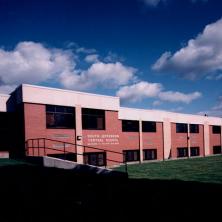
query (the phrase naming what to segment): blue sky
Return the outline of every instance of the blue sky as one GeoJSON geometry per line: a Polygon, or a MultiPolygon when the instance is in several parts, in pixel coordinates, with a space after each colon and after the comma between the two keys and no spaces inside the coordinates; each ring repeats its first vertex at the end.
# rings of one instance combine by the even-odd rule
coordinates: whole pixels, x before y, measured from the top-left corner
{"type": "Polygon", "coordinates": [[[19,0],[0,0],[0,27],[1,31],[0,40],[0,92],[7,93],[11,91],[18,85],[22,83],[27,83],[112,95],[117,95],[121,97],[122,106],[153,109],[161,109],[189,113],[195,113],[222,116],[222,91],[221,87],[222,77],[222,2],[218,0],[86,0],[19,0]]]}

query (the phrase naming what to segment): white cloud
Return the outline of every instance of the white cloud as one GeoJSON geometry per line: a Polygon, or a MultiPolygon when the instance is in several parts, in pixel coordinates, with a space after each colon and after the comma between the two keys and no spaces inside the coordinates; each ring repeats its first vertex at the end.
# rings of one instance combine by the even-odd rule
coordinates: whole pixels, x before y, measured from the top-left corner
{"type": "Polygon", "coordinates": [[[163,103],[161,101],[157,100],[156,100],[151,104],[154,106],[159,106],[163,103]]]}
{"type": "Polygon", "coordinates": [[[195,100],[201,97],[202,96],[200,92],[196,92],[185,94],[185,93],[170,91],[166,91],[164,92],[160,92],[159,97],[162,101],[173,102],[180,102],[188,104],[194,100],[195,100]]]}
{"type": "Polygon", "coordinates": [[[142,100],[146,98],[157,97],[157,96],[160,92],[162,89],[162,85],[158,83],[151,83],[143,81],[139,82],[129,86],[124,86],[119,89],[116,94],[116,95],[120,97],[123,102],[125,101],[132,102],[137,102],[142,100]]]}
{"type": "Polygon", "coordinates": [[[9,94],[16,88],[16,85],[0,85],[0,93],[9,94]]]}
{"type": "Polygon", "coordinates": [[[183,109],[183,107],[179,106],[180,107],[173,108],[169,111],[176,112],[181,112],[183,109]]]}
{"type": "Polygon", "coordinates": [[[113,63],[108,63],[99,62],[92,64],[88,69],[88,70],[78,72],[65,72],[60,76],[60,80],[63,85],[67,88],[72,89],[79,89],[92,88],[97,86],[101,87],[110,88],[115,88],[127,84],[135,78],[136,69],[132,67],[126,66],[119,62],[113,63]]]}
{"type": "Polygon", "coordinates": [[[221,72],[222,70],[222,18],[216,22],[206,26],[203,32],[194,39],[189,40],[187,45],[175,53],[167,52],[163,53],[162,55],[156,62],[152,67],[154,71],[155,70],[161,72],[166,72],[180,75],[184,78],[190,79],[192,80],[206,76],[215,75],[215,73],[221,72]]]}
{"type": "Polygon", "coordinates": [[[89,54],[91,55],[87,55],[84,60],[88,63],[94,63],[99,62],[99,55],[97,54],[89,54]]]}
{"type": "Polygon", "coordinates": [[[55,82],[63,87],[71,89],[81,89],[86,90],[95,87],[109,88],[121,86],[127,84],[135,78],[136,69],[132,67],[126,66],[119,62],[111,63],[97,62],[98,55],[96,54],[90,57],[86,57],[87,61],[95,62],[86,70],[78,70],[76,67],[76,55],[70,50],[65,50],[46,47],[40,43],[30,42],[20,42],[15,48],[14,50],[8,51],[0,48],[0,91],[8,91],[14,87],[22,83],[38,84],[51,81],[55,82]]]}
{"type": "Polygon", "coordinates": [[[39,43],[29,42],[21,42],[11,51],[7,51],[3,49],[0,49],[0,81],[1,85],[5,85],[10,86],[17,85],[23,83],[36,83],[43,82],[50,79],[54,78],[65,69],[70,69],[76,66],[72,56],[69,50],[48,49],[39,43]]]}
{"type": "Polygon", "coordinates": [[[96,53],[96,49],[81,47],[77,48],[76,51],[78,53],[82,53],[87,54],[96,53]]]}
{"type": "MultiPolygon", "coordinates": [[[[176,103],[177,102],[189,104],[191,102],[201,97],[201,93],[200,92],[196,92],[185,94],[185,93],[170,91],[164,91],[163,88],[162,84],[158,83],[153,83],[142,81],[129,86],[125,86],[121,87],[117,92],[116,95],[120,97],[123,102],[132,102],[132,103],[140,101],[147,98],[156,98],[162,101],[172,102],[176,103]]],[[[160,105],[161,101],[154,101],[153,105],[160,105]]]]}

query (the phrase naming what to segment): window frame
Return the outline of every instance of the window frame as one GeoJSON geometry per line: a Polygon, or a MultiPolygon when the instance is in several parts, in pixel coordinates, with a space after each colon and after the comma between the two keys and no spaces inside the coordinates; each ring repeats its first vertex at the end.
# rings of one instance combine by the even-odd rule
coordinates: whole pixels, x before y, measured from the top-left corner
{"type": "Polygon", "coordinates": [[[157,122],[153,121],[142,121],[142,132],[157,132],[157,122]],[[149,127],[151,126],[145,126],[145,124],[155,124],[154,127],[155,128],[151,128],[154,126],[149,127]]]}
{"type": "Polygon", "coordinates": [[[66,106],[52,105],[47,104],[46,106],[45,104],[46,125],[46,129],[75,129],[76,127],[76,114],[75,107],[66,106]],[[50,126],[48,123],[48,122],[47,118],[49,114],[54,116],[54,121],[56,122],[56,118],[55,116],[61,115],[62,116],[71,116],[72,124],[69,125],[71,126],[50,126]],[[59,111],[59,109],[68,109],[71,111],[59,111]],[[54,112],[53,110],[46,110],[50,108],[54,108],[54,112]]]}
{"type": "Polygon", "coordinates": [[[122,120],[122,132],[139,132],[139,121],[137,120],[122,120]],[[130,123],[128,122],[135,123],[135,125],[138,125],[133,127],[135,127],[135,129],[126,129],[125,127],[127,126],[127,122],[130,123]]]}
{"type": "Polygon", "coordinates": [[[184,158],[188,157],[188,147],[177,147],[177,158],[184,158]],[[186,150],[185,154],[186,152],[186,155],[180,156],[179,154],[179,150],[183,150],[181,149],[186,150]]]}
{"type": "Polygon", "coordinates": [[[190,155],[191,157],[200,156],[200,147],[190,147],[190,155]],[[197,150],[197,155],[192,155],[192,151],[193,149],[197,149],[198,151],[197,150]]]}
{"type": "Polygon", "coordinates": [[[176,123],[176,133],[188,133],[188,124],[186,123],[176,123]],[[187,126],[185,127],[185,131],[179,131],[179,125],[187,126]]]}
{"type": "Polygon", "coordinates": [[[95,166],[107,166],[107,157],[106,152],[86,152],[83,154],[84,160],[84,164],[87,164],[95,166]],[[96,164],[92,164],[91,159],[90,161],[90,156],[92,155],[96,155],[96,164]],[[100,164],[99,155],[101,155],[104,157],[102,158],[103,164],[100,164]]]}
{"type": "Polygon", "coordinates": [[[213,146],[213,155],[222,154],[222,149],[221,145],[215,145],[217,146],[213,146]],[[219,148],[220,150],[220,152],[215,152],[215,148],[216,149],[219,148]]]}
{"type": "MultiPolygon", "coordinates": [[[[157,160],[157,149],[155,148],[151,148],[153,149],[143,149],[143,159],[144,161],[153,160],[157,160]],[[154,151],[154,158],[145,158],[150,155],[146,155],[145,152],[149,151],[150,151],[150,152],[154,151]]],[[[152,154],[151,155],[152,157],[152,154]]]]}
{"type": "MultiPolygon", "coordinates": [[[[126,162],[136,162],[140,161],[140,150],[138,149],[134,149],[136,150],[123,150],[123,161],[126,162]],[[135,160],[136,159],[131,160],[129,160],[131,159],[127,157],[127,154],[131,152],[136,152],[137,157],[139,158],[135,160]]],[[[135,157],[134,155],[136,154],[134,154],[132,155],[135,157]]]]}
{"type": "Polygon", "coordinates": [[[82,128],[84,130],[106,130],[106,111],[101,109],[82,108],[82,116],[81,114],[82,128]],[[95,118],[97,125],[97,127],[89,127],[89,124],[87,128],[86,124],[87,125],[85,121],[87,120],[83,118],[89,118],[87,119],[93,118],[91,119],[95,118]],[[98,128],[98,118],[102,118],[102,128],[98,128]],[[84,111],[88,111],[89,113],[84,113],[84,111]],[[95,113],[92,113],[90,114],[90,111],[95,113]],[[101,113],[100,115],[99,113],[100,111],[101,113]],[[95,112],[99,112],[97,113],[95,112]]]}
{"type": "Polygon", "coordinates": [[[212,125],[212,133],[215,134],[221,134],[221,126],[217,125],[212,125]],[[215,128],[220,130],[218,131],[219,130],[214,130],[216,129],[215,128]]]}
{"type": "Polygon", "coordinates": [[[190,132],[191,133],[199,134],[200,130],[199,131],[199,124],[189,124],[189,128],[190,132]],[[196,126],[198,127],[197,130],[197,132],[195,127],[194,129],[195,129],[192,133],[192,125],[193,126],[197,127],[196,126]]]}

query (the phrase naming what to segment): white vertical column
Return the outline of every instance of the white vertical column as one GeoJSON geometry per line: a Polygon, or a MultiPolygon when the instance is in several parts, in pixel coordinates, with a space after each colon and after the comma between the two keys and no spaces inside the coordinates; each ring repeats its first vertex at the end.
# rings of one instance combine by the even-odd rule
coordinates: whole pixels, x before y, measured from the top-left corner
{"type": "Polygon", "coordinates": [[[168,159],[170,155],[171,145],[171,123],[169,118],[167,118],[163,120],[163,132],[164,148],[163,146],[164,152],[164,159],[168,159]]]}
{"type": "Polygon", "coordinates": [[[187,124],[188,129],[187,130],[187,138],[188,152],[188,157],[190,157],[190,150],[191,144],[190,146],[191,142],[190,131],[190,124],[187,124]]]}
{"type": "Polygon", "coordinates": [[[83,146],[81,145],[83,145],[82,128],[82,116],[81,107],[82,106],[78,105],[76,107],[76,136],[75,140],[77,145],[76,148],[78,154],[79,154],[81,155],[77,155],[77,162],[79,163],[83,163],[83,155],[82,155],[84,151],[83,146]]]}
{"type": "Polygon", "coordinates": [[[206,156],[210,154],[210,141],[209,134],[210,136],[209,126],[208,122],[204,122],[204,155],[206,156]]]}
{"type": "Polygon", "coordinates": [[[140,156],[140,163],[144,162],[143,161],[143,140],[142,125],[142,120],[139,120],[139,142],[140,156]]]}

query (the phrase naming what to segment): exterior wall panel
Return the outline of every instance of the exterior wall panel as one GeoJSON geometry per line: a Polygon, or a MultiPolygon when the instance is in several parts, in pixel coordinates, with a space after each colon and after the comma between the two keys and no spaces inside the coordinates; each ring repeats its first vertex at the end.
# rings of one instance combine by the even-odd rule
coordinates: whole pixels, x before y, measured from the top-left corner
{"type": "Polygon", "coordinates": [[[143,135],[143,149],[157,149],[157,160],[163,160],[164,156],[163,158],[163,123],[157,122],[156,125],[156,132],[143,132],[142,137],[143,135]]]}

